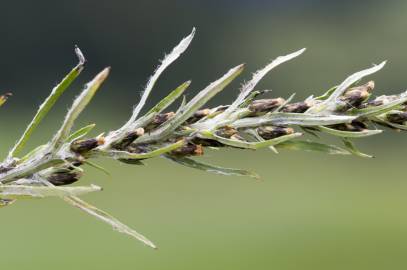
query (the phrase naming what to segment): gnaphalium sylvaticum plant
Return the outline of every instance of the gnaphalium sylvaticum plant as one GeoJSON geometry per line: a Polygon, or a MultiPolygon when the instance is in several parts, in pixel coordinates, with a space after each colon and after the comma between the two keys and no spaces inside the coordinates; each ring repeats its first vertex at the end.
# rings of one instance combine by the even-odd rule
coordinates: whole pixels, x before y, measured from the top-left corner
{"type": "MultiPolygon", "coordinates": [[[[259,95],[269,91],[258,91],[256,86],[263,77],[274,68],[302,54],[304,49],[277,58],[254,74],[248,82],[243,84],[234,101],[229,105],[224,105],[213,108],[206,108],[205,104],[238,76],[245,69],[242,64],[231,69],[219,79],[210,84],[188,102],[182,94],[191,85],[190,81],[184,82],[145,114],[140,114],[156,82],[165,69],[185,51],[194,37],[195,28],[192,33],[181,41],[163,60],[148,81],[140,100],[134,109],[130,119],[120,128],[92,138],[87,137],[95,125],[91,124],[72,132],[75,121],[108,76],[110,68],[106,68],[87,84],[79,96],[75,99],[60,128],[49,142],[36,148],[24,156],[20,154],[31,135],[62,94],[78,76],[84,68],[85,59],[79,48],[74,49],[80,61],[54,89],[38,110],[31,123],[0,165],[0,206],[7,206],[19,199],[55,196],[109,224],[116,230],[134,237],[152,248],[156,247],[151,241],[106,213],[77,197],[90,192],[101,191],[100,186],[68,186],[80,179],[83,173],[82,164],[97,165],[89,161],[99,157],[109,157],[128,164],[142,164],[143,160],[160,156],[185,166],[218,174],[257,177],[255,173],[243,170],[220,167],[200,162],[190,157],[202,155],[204,147],[231,147],[241,149],[251,149],[268,148],[277,153],[281,149],[312,151],[345,155],[352,154],[363,157],[371,157],[358,151],[352,143],[353,139],[375,135],[383,132],[376,126],[383,126],[398,130],[407,130],[407,92],[398,95],[380,96],[370,100],[374,84],[373,80],[363,84],[357,83],[363,78],[378,71],[384,66],[385,62],[355,73],[336,86],[317,97],[311,96],[303,101],[293,103],[294,95],[285,98],[258,99],[259,95]],[[342,147],[309,140],[299,139],[305,132],[315,136],[319,133],[327,133],[337,137],[344,143],[342,147]],[[174,112],[164,112],[172,103],[182,96],[180,107],[174,112]]],[[[4,104],[10,94],[0,95],[0,106],[4,104]]]]}

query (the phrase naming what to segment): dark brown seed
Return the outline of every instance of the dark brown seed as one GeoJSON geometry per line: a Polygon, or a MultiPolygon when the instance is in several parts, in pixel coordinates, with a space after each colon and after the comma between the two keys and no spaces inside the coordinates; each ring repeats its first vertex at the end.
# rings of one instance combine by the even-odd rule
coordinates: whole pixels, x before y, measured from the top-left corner
{"type": "Polygon", "coordinates": [[[78,140],[73,142],[70,147],[72,152],[81,153],[87,152],[103,144],[104,144],[104,138],[102,137],[98,138],[95,138],[83,140],[78,140]]]}
{"type": "Polygon", "coordinates": [[[185,145],[171,152],[172,155],[181,156],[198,156],[203,155],[203,149],[202,145],[199,145],[191,143],[186,143],[185,145]]]}
{"type": "Polygon", "coordinates": [[[175,116],[175,113],[173,112],[167,112],[169,113],[158,114],[154,117],[152,121],[145,127],[145,131],[147,132],[152,130],[156,128],[175,116]]]}
{"type": "Polygon", "coordinates": [[[126,134],[126,135],[120,142],[113,144],[113,148],[121,150],[125,149],[127,147],[131,144],[138,138],[143,135],[144,135],[145,132],[143,128],[137,128],[137,129],[126,134]]]}
{"type": "Polygon", "coordinates": [[[48,181],[57,186],[68,185],[73,183],[79,180],[82,175],[81,173],[77,172],[58,172],[52,174],[48,177],[47,178],[48,181]]]}
{"type": "Polygon", "coordinates": [[[295,113],[303,113],[309,109],[310,107],[308,103],[306,102],[298,102],[296,103],[289,104],[285,105],[282,109],[282,112],[295,113]]]}
{"type": "Polygon", "coordinates": [[[250,111],[254,113],[267,112],[277,108],[282,105],[285,101],[283,98],[276,98],[274,99],[264,99],[254,100],[248,107],[250,111]]]}
{"type": "Polygon", "coordinates": [[[345,108],[343,109],[348,109],[351,107],[359,107],[365,100],[369,98],[370,94],[374,88],[374,83],[373,81],[369,81],[369,82],[363,85],[354,87],[347,90],[344,94],[340,99],[345,103],[345,108]]]}
{"type": "Polygon", "coordinates": [[[270,126],[265,126],[267,127],[261,127],[257,129],[258,134],[264,139],[267,140],[273,139],[281,136],[286,135],[293,134],[294,132],[294,130],[293,129],[288,127],[270,126]]]}

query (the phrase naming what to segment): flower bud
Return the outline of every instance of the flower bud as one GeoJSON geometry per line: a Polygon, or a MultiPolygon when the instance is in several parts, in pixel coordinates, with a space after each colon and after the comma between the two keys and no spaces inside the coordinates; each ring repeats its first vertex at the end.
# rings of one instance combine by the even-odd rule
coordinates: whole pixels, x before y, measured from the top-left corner
{"type": "Polygon", "coordinates": [[[386,120],[392,123],[400,124],[403,125],[407,120],[407,112],[391,112],[386,114],[386,120]]]}
{"type": "Polygon", "coordinates": [[[82,175],[82,173],[78,171],[59,171],[61,172],[57,172],[53,173],[47,177],[47,180],[51,183],[56,186],[60,186],[67,185],[71,184],[79,180],[82,175]]]}
{"type": "Polygon", "coordinates": [[[285,101],[283,98],[277,98],[273,99],[264,99],[254,100],[248,107],[251,112],[256,113],[272,111],[272,110],[277,108],[282,105],[285,101]]]}
{"type": "Polygon", "coordinates": [[[351,107],[359,107],[363,102],[369,98],[371,93],[374,88],[374,83],[373,81],[369,81],[369,82],[363,85],[354,87],[347,90],[341,97],[341,101],[345,103],[343,110],[344,109],[348,109],[351,107]]]}
{"type": "Polygon", "coordinates": [[[172,156],[173,155],[180,156],[198,156],[203,155],[203,149],[202,145],[199,145],[191,143],[186,143],[181,147],[175,150],[171,151],[172,156]]]}
{"type": "Polygon", "coordinates": [[[169,113],[157,114],[153,119],[145,128],[146,131],[150,131],[156,128],[164,123],[176,115],[175,114],[174,112],[167,112],[169,113]]]}
{"type": "Polygon", "coordinates": [[[143,135],[144,135],[145,132],[143,128],[138,128],[133,131],[127,133],[125,137],[119,142],[113,144],[113,148],[122,150],[129,146],[131,144],[138,138],[143,135]]]}
{"type": "Polygon", "coordinates": [[[294,132],[294,130],[293,129],[288,127],[270,126],[267,126],[263,127],[259,127],[257,130],[258,133],[263,139],[268,140],[272,139],[285,135],[293,134],[294,132]]]}
{"type": "Polygon", "coordinates": [[[282,109],[282,112],[293,113],[303,113],[309,109],[311,107],[309,103],[305,101],[303,102],[299,102],[285,105],[282,109]]]}
{"type": "Polygon", "coordinates": [[[105,137],[99,137],[97,138],[87,139],[83,140],[79,140],[72,142],[70,147],[71,151],[78,153],[82,153],[87,152],[105,143],[104,138],[105,137]]]}

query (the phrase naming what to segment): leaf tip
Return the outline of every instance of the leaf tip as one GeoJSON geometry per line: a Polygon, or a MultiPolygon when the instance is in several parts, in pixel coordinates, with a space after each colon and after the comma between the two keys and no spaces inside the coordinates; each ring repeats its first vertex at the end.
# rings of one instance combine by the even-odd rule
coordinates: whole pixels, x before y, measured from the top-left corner
{"type": "Polygon", "coordinates": [[[102,82],[107,78],[110,73],[111,67],[107,67],[105,68],[97,75],[96,76],[94,80],[101,83],[102,82]]]}
{"type": "Polygon", "coordinates": [[[87,61],[82,52],[78,46],[79,45],[75,45],[75,53],[78,58],[79,61],[79,65],[83,66],[87,61]]]}

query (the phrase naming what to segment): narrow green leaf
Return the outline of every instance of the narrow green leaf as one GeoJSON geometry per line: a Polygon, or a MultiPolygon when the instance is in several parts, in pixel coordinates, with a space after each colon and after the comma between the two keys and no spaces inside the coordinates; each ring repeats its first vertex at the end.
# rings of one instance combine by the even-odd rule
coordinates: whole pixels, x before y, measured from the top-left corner
{"type": "Polygon", "coordinates": [[[187,81],[185,82],[179,86],[163,99],[149,111],[146,115],[155,114],[162,112],[164,110],[174,102],[177,98],[181,96],[190,85],[192,81],[187,81]]]}
{"type": "MultiPolygon", "coordinates": [[[[189,87],[191,81],[187,81],[180,85],[156,105],[148,112],[142,117],[137,120],[133,123],[129,125],[125,125],[121,128],[108,134],[106,138],[106,142],[104,146],[101,147],[104,149],[110,148],[111,143],[116,143],[121,141],[126,136],[128,132],[136,129],[141,127],[145,127],[156,115],[160,113],[173,103],[177,98],[183,94],[185,90],[189,87]]],[[[185,95],[181,104],[181,108],[183,106],[185,99],[185,95]]]]}
{"type": "Polygon", "coordinates": [[[344,123],[348,123],[355,119],[355,116],[326,115],[319,115],[304,113],[287,113],[277,112],[275,113],[267,114],[262,116],[254,117],[250,117],[238,120],[231,124],[234,128],[254,127],[258,126],[271,124],[272,125],[292,125],[307,126],[330,125],[344,123]]]}
{"type": "Polygon", "coordinates": [[[324,111],[328,112],[336,109],[336,104],[337,100],[351,85],[360,80],[364,77],[372,74],[382,69],[386,63],[384,60],[383,62],[370,68],[357,72],[346,78],[326,99],[322,103],[312,107],[306,113],[320,113],[324,111]]]}
{"type": "Polygon", "coordinates": [[[76,47],[75,51],[78,57],[79,61],[78,65],[71,70],[66,76],[58,85],[54,87],[51,93],[43,103],[42,103],[33,119],[21,137],[9,153],[9,158],[14,157],[19,154],[31,136],[34,131],[43,119],[48,113],[55,104],[60,97],[65,91],[79,75],[83,69],[85,63],[85,59],[82,53],[78,47],[76,47]]]}
{"type": "Polygon", "coordinates": [[[258,90],[260,91],[255,91],[251,92],[247,98],[239,105],[239,108],[244,108],[248,106],[255,98],[262,94],[271,92],[273,90],[258,90]]]}
{"type": "Polygon", "coordinates": [[[313,99],[318,100],[325,100],[329,98],[335,91],[338,87],[338,86],[339,85],[335,86],[329,89],[322,95],[315,98],[313,99]]]}
{"type": "Polygon", "coordinates": [[[390,122],[389,122],[383,119],[385,118],[381,116],[376,116],[378,117],[373,117],[372,119],[375,123],[396,129],[403,130],[403,131],[407,131],[407,125],[403,125],[390,122]]]}
{"type": "Polygon", "coordinates": [[[248,97],[252,91],[265,75],[269,72],[274,68],[281,64],[299,56],[305,51],[305,48],[302,49],[287,55],[278,57],[262,69],[254,73],[252,79],[245,84],[243,86],[238,97],[226,110],[221,117],[224,119],[237,109],[244,101],[248,97]]]}
{"type": "Polygon", "coordinates": [[[221,137],[211,132],[205,131],[204,131],[200,133],[201,136],[208,139],[212,139],[229,146],[240,148],[257,150],[262,148],[276,145],[285,141],[293,139],[303,135],[301,134],[303,133],[297,133],[281,136],[273,139],[261,141],[262,142],[249,142],[237,140],[234,140],[221,137]]]}
{"type": "Polygon", "coordinates": [[[194,27],[190,35],[186,37],[173,49],[171,53],[165,56],[160,65],[155,72],[150,78],[146,86],[140,101],[135,108],[131,117],[127,124],[124,126],[130,126],[137,118],[141,110],[144,106],[148,97],[150,94],[156,82],[160,76],[168,66],[174,62],[188,47],[192,41],[195,34],[195,29],[194,27]]]}
{"type": "Polygon", "coordinates": [[[20,164],[26,161],[32,157],[36,154],[44,150],[49,146],[46,145],[41,145],[37,147],[31,151],[19,160],[18,163],[20,164]]]}
{"type": "Polygon", "coordinates": [[[93,130],[96,125],[97,124],[90,124],[76,131],[69,136],[66,140],[66,142],[74,142],[72,141],[77,140],[82,138],[88,134],[91,130],[93,130]]]}
{"type": "Polygon", "coordinates": [[[317,127],[319,130],[332,135],[340,137],[353,138],[359,138],[376,135],[381,133],[384,131],[380,130],[364,130],[359,132],[343,131],[326,127],[322,126],[317,127]]]}
{"type": "Polygon", "coordinates": [[[76,119],[89,103],[109,74],[110,68],[106,68],[96,76],[92,81],[87,84],[85,88],[82,92],[75,100],[72,106],[68,112],[62,126],[54,137],[51,143],[51,149],[56,152],[62,145],[66,140],[70,133],[76,119]]]}
{"type": "Polygon", "coordinates": [[[306,151],[315,152],[319,152],[328,154],[341,155],[349,155],[350,153],[344,149],[341,148],[337,146],[314,142],[309,140],[291,140],[279,144],[275,146],[276,148],[280,149],[295,150],[306,151]]]}
{"type": "Polygon", "coordinates": [[[82,195],[92,192],[103,190],[101,187],[95,185],[87,186],[65,187],[57,187],[37,186],[15,185],[0,185],[0,197],[10,199],[33,198],[58,197],[68,196],[75,195],[75,196],[82,195]]]}
{"type": "Polygon", "coordinates": [[[287,105],[287,104],[293,100],[296,94],[297,93],[294,93],[288,97],[279,107],[274,110],[274,112],[278,112],[283,109],[283,107],[287,105]]]}
{"type": "Polygon", "coordinates": [[[75,196],[66,196],[68,197],[63,197],[64,201],[71,205],[80,209],[87,213],[108,224],[112,226],[114,230],[128,235],[135,238],[140,241],[149,246],[156,249],[155,244],[145,237],[136,231],[132,229],[115,218],[108,213],[104,211],[99,209],[75,196]]]}
{"type": "Polygon", "coordinates": [[[347,150],[354,155],[357,156],[365,158],[373,158],[373,156],[366,154],[363,153],[359,151],[349,139],[345,138],[342,139],[344,140],[342,140],[347,150]]]}
{"type": "Polygon", "coordinates": [[[214,96],[221,91],[231,82],[243,71],[244,65],[240,65],[234,68],[233,68],[226,73],[223,77],[212,83],[200,92],[190,101],[184,106],[183,110],[170,120],[159,128],[148,134],[143,135],[134,142],[138,143],[145,143],[155,141],[159,139],[167,137],[173,131],[190,117],[194,114],[194,112],[200,108],[206,103],[214,96]]]}
{"type": "Polygon", "coordinates": [[[407,92],[404,92],[398,96],[398,98],[385,104],[377,106],[371,106],[366,108],[360,109],[353,109],[349,111],[350,114],[355,116],[362,117],[370,117],[379,115],[387,112],[394,109],[398,109],[396,108],[407,101],[407,92]]]}
{"type": "Polygon", "coordinates": [[[301,131],[302,130],[306,133],[314,137],[319,139],[320,138],[319,136],[315,131],[313,127],[304,127],[300,126],[301,131]]]}
{"type": "Polygon", "coordinates": [[[169,155],[165,155],[165,157],[181,165],[195,169],[217,174],[229,176],[246,176],[258,179],[260,178],[259,175],[253,172],[245,170],[240,169],[220,167],[215,165],[205,163],[188,158],[184,157],[177,157],[169,155]]]}
{"type": "Polygon", "coordinates": [[[96,150],[92,152],[91,151],[91,155],[100,156],[104,156],[111,157],[115,159],[127,159],[129,160],[134,159],[134,160],[151,158],[156,157],[177,149],[184,145],[185,141],[183,140],[179,140],[181,141],[176,142],[146,153],[130,153],[125,151],[113,150],[103,151],[105,150],[96,150]]]}
{"type": "Polygon", "coordinates": [[[108,176],[111,176],[110,172],[101,166],[88,160],[85,160],[84,163],[102,172],[108,176]]]}
{"type": "MultiPolygon", "coordinates": [[[[150,240],[145,237],[121,222],[112,216],[108,213],[99,209],[75,196],[63,196],[62,199],[66,202],[72,206],[76,207],[85,212],[106,223],[113,227],[114,230],[124,234],[126,234],[134,238],[155,249],[156,247],[150,240]]],[[[41,179],[44,184],[48,187],[54,189],[58,188],[48,181],[44,179],[41,179]]]]}

